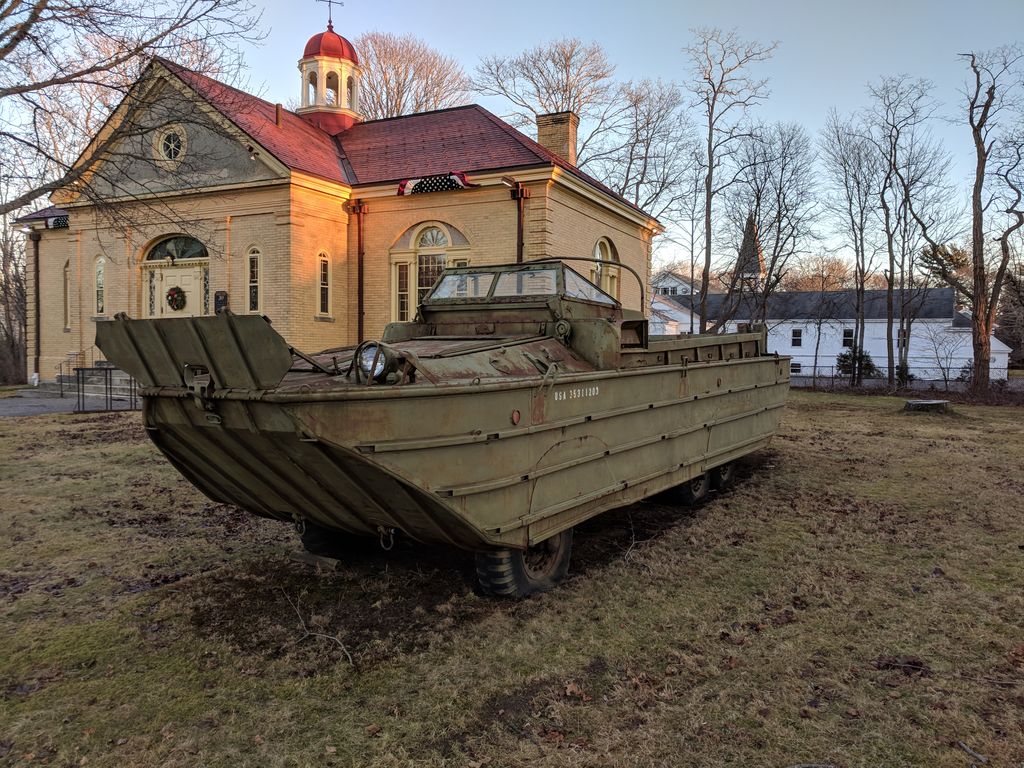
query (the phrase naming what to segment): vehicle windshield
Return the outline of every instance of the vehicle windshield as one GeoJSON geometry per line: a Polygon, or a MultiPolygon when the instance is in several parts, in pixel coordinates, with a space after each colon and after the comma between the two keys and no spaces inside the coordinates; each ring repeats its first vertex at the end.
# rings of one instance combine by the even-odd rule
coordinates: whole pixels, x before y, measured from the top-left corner
{"type": "Polygon", "coordinates": [[[558,295],[613,306],[617,304],[616,300],[569,267],[562,264],[552,264],[548,266],[510,266],[504,269],[483,267],[472,269],[463,267],[445,271],[425,300],[442,302],[507,300],[516,298],[531,299],[558,295]]]}
{"type": "Polygon", "coordinates": [[[557,269],[549,269],[509,272],[500,274],[494,292],[494,297],[503,297],[553,295],[557,293],[557,269]]]}
{"type": "Polygon", "coordinates": [[[616,303],[614,299],[602,291],[570,268],[566,268],[564,273],[565,279],[565,296],[572,298],[577,298],[612,305],[616,303]]]}
{"type": "Polygon", "coordinates": [[[449,274],[444,276],[430,296],[434,299],[471,298],[486,298],[489,292],[495,277],[494,273],[477,272],[473,273],[449,274]]]}

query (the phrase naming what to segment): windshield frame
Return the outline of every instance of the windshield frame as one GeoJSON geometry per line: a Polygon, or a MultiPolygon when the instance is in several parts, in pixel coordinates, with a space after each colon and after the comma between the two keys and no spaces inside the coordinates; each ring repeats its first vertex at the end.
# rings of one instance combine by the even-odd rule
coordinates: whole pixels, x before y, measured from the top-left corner
{"type": "Polygon", "coordinates": [[[559,260],[546,260],[519,264],[465,266],[446,268],[421,303],[425,307],[447,307],[451,306],[514,303],[546,303],[553,299],[562,299],[611,308],[621,307],[620,302],[592,283],[571,267],[559,260]],[[523,272],[553,271],[555,272],[555,287],[553,293],[531,294],[495,295],[503,276],[523,272]],[[484,274],[494,275],[486,295],[435,297],[435,293],[448,277],[463,275],[480,275],[484,274]],[[567,270],[584,283],[592,287],[595,294],[605,299],[593,299],[567,293],[567,270]]]}

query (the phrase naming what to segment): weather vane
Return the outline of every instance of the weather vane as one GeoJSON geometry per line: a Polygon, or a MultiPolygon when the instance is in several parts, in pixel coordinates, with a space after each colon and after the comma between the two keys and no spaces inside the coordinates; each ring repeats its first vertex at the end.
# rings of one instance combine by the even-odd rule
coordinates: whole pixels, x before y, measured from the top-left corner
{"type": "Polygon", "coordinates": [[[345,3],[340,0],[316,0],[317,2],[326,3],[329,7],[329,14],[328,27],[331,31],[333,28],[333,19],[332,17],[333,5],[336,4],[343,7],[345,3]]]}

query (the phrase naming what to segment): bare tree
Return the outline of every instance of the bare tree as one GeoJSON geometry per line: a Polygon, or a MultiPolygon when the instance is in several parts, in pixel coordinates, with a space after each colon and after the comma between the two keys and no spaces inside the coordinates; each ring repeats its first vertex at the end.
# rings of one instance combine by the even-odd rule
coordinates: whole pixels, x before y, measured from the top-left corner
{"type": "Polygon", "coordinates": [[[826,253],[815,253],[802,258],[788,269],[779,286],[783,291],[837,291],[851,288],[855,283],[855,269],[845,260],[837,256],[826,253]]]}
{"type": "Polygon", "coordinates": [[[946,201],[949,191],[946,182],[949,160],[947,153],[928,131],[928,124],[935,110],[929,81],[900,76],[885,78],[869,88],[873,101],[867,120],[868,135],[881,159],[881,177],[877,192],[889,269],[885,271],[887,296],[887,373],[890,386],[903,382],[908,374],[907,356],[914,317],[923,299],[926,282],[921,280],[915,257],[923,243],[922,233],[912,214],[912,209],[926,210],[935,222],[948,226],[952,220],[946,201]]]}
{"type": "Polygon", "coordinates": [[[777,123],[755,128],[751,137],[739,143],[737,181],[725,194],[726,213],[725,217],[730,233],[742,232],[747,216],[753,216],[764,260],[764,277],[754,281],[733,280],[733,287],[750,292],[754,314],[752,322],[765,322],[769,298],[784,279],[791,261],[797,256],[809,254],[809,247],[815,236],[814,228],[820,208],[817,201],[816,160],[813,144],[802,127],[794,123],[777,123]]]}
{"type": "Polygon", "coordinates": [[[948,328],[940,324],[930,323],[925,323],[924,338],[933,360],[946,389],[948,391],[950,382],[956,379],[959,372],[955,362],[967,345],[966,339],[962,335],[950,332],[948,328]]]}
{"type": "Polygon", "coordinates": [[[508,119],[521,128],[531,132],[539,115],[553,112],[572,111],[580,118],[576,165],[670,227],[677,219],[686,194],[694,132],[681,90],[673,83],[650,79],[618,83],[604,49],[597,43],[585,44],[574,37],[543,44],[514,57],[486,57],[478,67],[473,86],[480,94],[503,97],[512,107],[508,119]]]}
{"type": "Polygon", "coordinates": [[[704,207],[704,265],[702,270],[700,316],[706,317],[707,294],[711,277],[712,251],[712,209],[716,197],[735,182],[737,169],[732,163],[742,140],[752,135],[745,123],[748,110],[768,97],[767,80],[752,77],[749,70],[752,65],[770,58],[777,45],[743,41],[734,32],[711,28],[693,29],[696,41],[685,49],[692,62],[691,78],[687,86],[702,114],[705,152],[704,207]]]}
{"type": "Polygon", "coordinates": [[[356,39],[355,44],[360,56],[362,71],[360,106],[367,119],[387,118],[463,105],[466,101],[470,81],[459,64],[453,57],[443,55],[413,35],[397,35],[376,31],[363,34],[356,39]]]}
{"type": "MultiPolygon", "coordinates": [[[[1022,97],[1021,70],[1024,50],[1016,45],[1001,47],[989,52],[960,54],[971,71],[963,92],[963,105],[975,152],[975,171],[971,189],[970,280],[959,277],[940,263],[932,264],[944,280],[962,294],[970,303],[973,355],[971,386],[974,391],[985,391],[990,384],[991,338],[997,316],[1001,293],[1013,253],[1012,239],[1024,224],[1024,128],[1021,118],[1022,97]],[[998,249],[989,248],[990,243],[998,244],[998,249]]],[[[921,228],[932,255],[943,254],[943,237],[934,217],[911,204],[911,213],[921,228]]]]}
{"type": "MultiPolygon", "coordinates": [[[[15,234],[12,214],[2,214],[0,218],[0,384],[23,383],[26,370],[26,329],[27,315],[24,238],[15,234]]],[[[7,168],[0,164],[0,196],[10,189],[3,177],[7,168]]]]}
{"type": "Polygon", "coordinates": [[[248,0],[190,0],[182,4],[159,0],[37,0],[5,3],[0,10],[0,147],[25,161],[26,174],[10,181],[17,192],[0,204],[0,214],[15,211],[53,191],[86,181],[99,162],[123,137],[124,128],[110,131],[85,158],[77,156],[93,129],[110,115],[113,106],[124,99],[127,84],[134,81],[154,55],[178,61],[183,55],[193,61],[200,50],[222,70],[241,60],[237,44],[260,39],[259,17],[248,0]],[[83,111],[81,105],[88,104],[87,116],[78,115],[73,123],[83,126],[82,132],[67,131],[68,119],[83,111]],[[55,138],[65,149],[54,152],[55,138]],[[65,110],[63,116],[54,109],[59,105],[65,110]],[[75,96],[90,94],[83,102],[75,96]]]}
{"type": "MultiPolygon", "coordinates": [[[[853,120],[840,118],[836,110],[831,110],[820,140],[822,164],[830,192],[825,198],[826,209],[831,215],[835,230],[845,241],[848,248],[853,251],[855,307],[854,347],[863,350],[865,336],[864,299],[868,281],[874,276],[878,249],[872,235],[875,218],[875,194],[880,185],[880,158],[871,142],[866,138],[867,130],[853,120]]],[[[862,383],[861,356],[855,356],[850,384],[857,387],[862,383]]]]}
{"type": "Polygon", "coordinates": [[[534,129],[537,115],[568,111],[574,112],[581,120],[581,128],[577,149],[577,163],[580,168],[586,168],[592,149],[603,144],[605,136],[617,130],[623,106],[615,97],[618,89],[614,80],[614,68],[603,49],[597,42],[585,43],[578,38],[565,38],[541,44],[512,57],[493,56],[485,57],[478,66],[473,81],[473,89],[484,95],[501,97],[512,105],[512,112],[506,117],[516,126],[528,131],[534,129]]]}
{"type": "Polygon", "coordinates": [[[620,107],[620,118],[616,130],[608,133],[602,146],[593,147],[586,169],[615,191],[656,218],[676,220],[688,189],[687,179],[691,174],[691,155],[694,138],[693,127],[685,110],[685,103],[681,92],[675,85],[659,81],[645,80],[623,84],[615,94],[620,107]]]}

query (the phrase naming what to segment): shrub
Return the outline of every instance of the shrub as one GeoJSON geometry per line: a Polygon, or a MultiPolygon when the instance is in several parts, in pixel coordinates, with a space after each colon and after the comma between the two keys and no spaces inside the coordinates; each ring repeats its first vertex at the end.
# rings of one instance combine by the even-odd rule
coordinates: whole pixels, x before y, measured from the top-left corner
{"type": "Polygon", "coordinates": [[[854,346],[844,350],[836,357],[836,366],[839,373],[843,375],[852,375],[855,367],[859,362],[860,371],[863,378],[872,378],[878,376],[878,370],[871,357],[870,353],[859,348],[854,346]]]}

